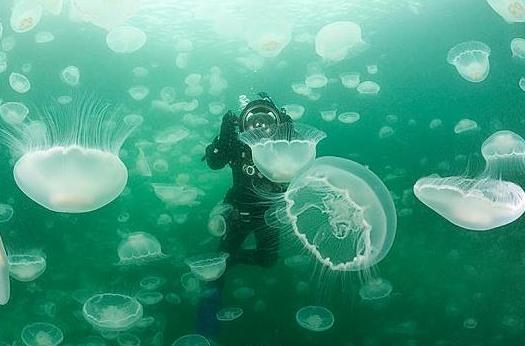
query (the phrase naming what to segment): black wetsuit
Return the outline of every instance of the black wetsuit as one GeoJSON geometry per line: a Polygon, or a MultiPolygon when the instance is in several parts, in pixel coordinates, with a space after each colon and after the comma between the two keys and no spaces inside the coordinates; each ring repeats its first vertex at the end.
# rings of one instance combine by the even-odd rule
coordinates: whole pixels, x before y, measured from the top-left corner
{"type": "MultiPolygon", "coordinates": [[[[279,234],[277,229],[266,224],[264,218],[264,214],[270,205],[265,197],[269,194],[282,192],[286,189],[286,185],[272,182],[263,176],[254,165],[250,147],[239,140],[235,125],[236,117],[229,111],[223,118],[220,136],[216,137],[206,149],[206,161],[209,167],[215,170],[220,169],[229,164],[232,170],[233,185],[228,191],[223,201],[233,206],[233,211],[226,216],[227,230],[221,241],[219,250],[230,254],[230,264],[239,263],[260,265],[266,267],[274,265],[278,259],[279,245],[279,234]],[[251,232],[254,232],[256,243],[256,250],[241,249],[241,245],[251,232]]],[[[291,118],[283,113],[281,120],[291,122],[291,118]]]]}

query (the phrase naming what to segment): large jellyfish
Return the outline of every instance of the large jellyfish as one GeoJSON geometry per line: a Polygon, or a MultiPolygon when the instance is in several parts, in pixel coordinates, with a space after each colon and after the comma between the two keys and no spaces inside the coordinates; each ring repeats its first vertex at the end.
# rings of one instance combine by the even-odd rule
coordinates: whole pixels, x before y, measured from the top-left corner
{"type": "Polygon", "coordinates": [[[10,296],[10,292],[9,269],[9,261],[1,237],[0,238],[0,305],[4,305],[8,303],[10,296]]]}
{"type": "Polygon", "coordinates": [[[498,13],[506,22],[510,23],[521,22],[525,22],[525,0],[487,0],[487,1],[494,11],[498,13]]]}
{"type": "Polygon", "coordinates": [[[513,179],[523,174],[525,167],[525,141],[520,135],[508,130],[496,131],[483,142],[481,150],[482,155],[486,162],[486,164],[483,176],[498,179],[513,179]]]}
{"type": "Polygon", "coordinates": [[[477,41],[467,41],[459,44],[450,49],[448,53],[447,60],[448,63],[455,66],[459,74],[466,80],[475,83],[483,82],[488,76],[490,68],[489,55],[490,57],[491,49],[485,43],[477,41]]]}
{"type": "Polygon", "coordinates": [[[364,49],[366,45],[362,39],[361,27],[355,23],[347,21],[338,21],[324,26],[320,29],[315,38],[315,50],[317,54],[327,61],[332,61],[337,62],[345,59],[348,54],[353,54],[358,53],[364,49]]]}
{"type": "Polygon", "coordinates": [[[493,229],[513,222],[525,212],[525,193],[521,187],[511,182],[487,178],[475,179],[456,176],[442,178],[436,175],[432,175],[418,180],[414,186],[414,193],[418,199],[446,219],[456,225],[466,229],[480,231],[493,229]]]}
{"type": "Polygon", "coordinates": [[[126,185],[128,174],[126,167],[118,156],[120,148],[131,132],[142,121],[124,121],[119,117],[120,113],[106,105],[88,100],[83,102],[64,105],[58,105],[46,110],[36,117],[28,117],[20,124],[8,124],[7,128],[0,129],[0,138],[11,150],[14,154],[16,161],[13,171],[15,182],[22,191],[35,202],[50,210],[58,212],[81,213],[96,210],[111,202],[120,195],[126,185]]]}
{"type": "Polygon", "coordinates": [[[316,147],[318,142],[327,136],[325,133],[312,127],[300,124],[295,124],[286,123],[270,128],[258,128],[245,132],[240,135],[240,140],[249,145],[251,149],[254,163],[258,169],[265,177],[274,182],[281,183],[289,182],[299,171],[312,163],[316,155],[316,147]]]}
{"type": "Polygon", "coordinates": [[[294,234],[301,242],[304,247],[316,257],[319,262],[333,271],[365,271],[383,259],[391,248],[396,231],[397,221],[395,209],[392,198],[387,188],[376,175],[367,168],[353,161],[336,157],[323,157],[315,160],[313,164],[292,180],[280,203],[276,203],[266,214],[267,221],[271,222],[275,219],[284,224],[290,224],[294,234]]]}
{"type": "Polygon", "coordinates": [[[137,299],[125,295],[108,293],[94,295],[84,303],[82,311],[83,315],[87,322],[97,329],[105,331],[111,331],[122,332],[130,329],[143,317],[143,307],[137,299]]]}

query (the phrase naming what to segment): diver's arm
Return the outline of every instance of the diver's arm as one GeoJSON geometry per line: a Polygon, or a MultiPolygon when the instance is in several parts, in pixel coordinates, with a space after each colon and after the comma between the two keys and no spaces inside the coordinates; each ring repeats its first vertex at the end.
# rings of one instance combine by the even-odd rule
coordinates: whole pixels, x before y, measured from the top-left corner
{"type": "Polygon", "coordinates": [[[212,143],[207,146],[205,158],[208,165],[211,169],[217,170],[222,168],[231,161],[232,150],[233,144],[237,136],[236,125],[238,120],[236,116],[230,111],[224,115],[221,126],[220,135],[214,139],[212,143]]]}

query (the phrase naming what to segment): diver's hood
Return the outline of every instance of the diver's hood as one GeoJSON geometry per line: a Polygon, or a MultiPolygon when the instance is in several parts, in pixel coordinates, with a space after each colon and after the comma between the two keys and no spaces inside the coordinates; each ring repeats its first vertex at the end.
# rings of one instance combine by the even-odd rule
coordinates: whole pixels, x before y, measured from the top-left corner
{"type": "Polygon", "coordinates": [[[256,128],[269,129],[274,126],[278,126],[281,122],[281,114],[280,112],[273,103],[265,99],[259,99],[248,103],[241,113],[240,116],[240,128],[241,132],[251,130],[256,128]]]}

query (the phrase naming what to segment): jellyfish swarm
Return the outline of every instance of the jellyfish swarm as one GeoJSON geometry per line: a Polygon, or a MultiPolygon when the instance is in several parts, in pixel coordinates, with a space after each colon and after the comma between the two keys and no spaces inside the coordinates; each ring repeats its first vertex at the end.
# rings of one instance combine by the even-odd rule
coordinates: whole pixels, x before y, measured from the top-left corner
{"type": "Polygon", "coordinates": [[[10,296],[10,291],[9,270],[9,264],[8,257],[5,250],[1,236],[0,239],[0,305],[4,305],[8,303],[10,296]]]}
{"type": "Polygon", "coordinates": [[[395,208],[390,193],[378,177],[365,167],[353,161],[336,157],[323,157],[315,160],[311,166],[293,179],[283,197],[266,213],[266,220],[271,222],[274,217],[281,223],[291,225],[294,234],[306,249],[314,255],[320,263],[333,271],[365,271],[383,259],[391,248],[395,235],[397,223],[395,208]]]}
{"type": "Polygon", "coordinates": [[[312,127],[300,124],[283,123],[283,124],[268,128],[257,128],[241,133],[239,139],[246,144],[250,146],[254,163],[257,168],[265,177],[273,182],[280,183],[287,183],[302,169],[312,163],[316,155],[316,147],[318,142],[326,137],[325,133],[312,127]]]}
{"type": "Polygon", "coordinates": [[[119,118],[120,113],[107,105],[88,99],[65,105],[56,104],[34,117],[26,117],[21,124],[7,124],[0,131],[0,138],[11,150],[16,160],[13,172],[16,184],[29,198],[46,208],[56,212],[83,213],[98,209],[109,203],[119,196],[126,184],[128,176],[127,169],[118,156],[120,148],[133,129],[140,124],[140,121],[126,122],[119,118]]]}
{"type": "Polygon", "coordinates": [[[523,175],[525,168],[525,141],[521,136],[511,131],[504,130],[496,132],[490,136],[483,142],[481,150],[482,155],[486,162],[485,170],[481,176],[496,179],[500,179],[513,181],[523,175]]]}
{"type": "Polygon", "coordinates": [[[124,295],[108,293],[94,295],[84,303],[82,311],[85,320],[98,330],[121,332],[131,329],[143,316],[143,308],[137,299],[124,295]]]}
{"type": "Polygon", "coordinates": [[[419,200],[443,217],[454,224],[465,229],[480,231],[493,229],[513,222],[525,212],[525,193],[521,187],[511,182],[487,178],[474,179],[455,176],[443,178],[435,175],[418,179],[414,187],[414,193],[419,200]]]}
{"type": "Polygon", "coordinates": [[[448,53],[447,60],[448,63],[455,66],[459,74],[466,80],[475,83],[483,82],[488,76],[490,68],[489,57],[492,49],[482,42],[476,41],[467,41],[459,44],[450,49],[448,53]]]}
{"type": "Polygon", "coordinates": [[[510,23],[521,22],[525,22],[525,0],[487,0],[488,3],[496,13],[498,13],[506,22],[510,23]]]}
{"type": "Polygon", "coordinates": [[[226,269],[226,261],[229,256],[229,253],[220,253],[216,254],[210,254],[197,256],[186,259],[185,262],[190,268],[191,272],[198,278],[203,281],[212,281],[216,280],[222,276],[226,269]]]}
{"type": "Polygon", "coordinates": [[[327,61],[337,62],[346,58],[349,53],[353,53],[352,56],[362,51],[367,45],[362,39],[361,27],[357,24],[349,21],[338,21],[326,25],[320,29],[315,38],[315,50],[317,54],[327,61]]]}

